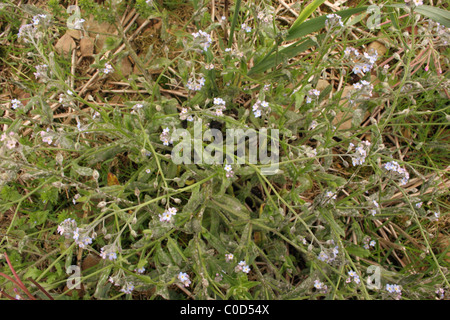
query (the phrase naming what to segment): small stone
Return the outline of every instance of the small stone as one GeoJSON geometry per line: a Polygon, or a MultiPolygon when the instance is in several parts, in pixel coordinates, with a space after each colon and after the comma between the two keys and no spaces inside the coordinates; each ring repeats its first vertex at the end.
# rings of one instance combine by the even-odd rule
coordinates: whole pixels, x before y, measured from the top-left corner
{"type": "Polygon", "coordinates": [[[72,50],[75,49],[76,45],[74,40],[73,39],[70,35],[66,33],[61,37],[55,45],[55,49],[59,55],[69,56],[72,50]]]}
{"type": "Polygon", "coordinates": [[[83,37],[80,41],[80,50],[81,54],[83,57],[88,56],[92,56],[94,53],[94,41],[92,38],[88,37],[83,37]]]}

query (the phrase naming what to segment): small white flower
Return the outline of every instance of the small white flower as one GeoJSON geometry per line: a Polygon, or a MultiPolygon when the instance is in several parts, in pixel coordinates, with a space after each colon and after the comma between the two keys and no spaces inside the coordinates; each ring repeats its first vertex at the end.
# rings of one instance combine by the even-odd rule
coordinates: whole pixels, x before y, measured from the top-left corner
{"type": "Polygon", "coordinates": [[[126,294],[131,294],[134,289],[134,285],[130,283],[127,282],[120,290],[122,292],[126,294]]]}
{"type": "Polygon", "coordinates": [[[309,128],[309,130],[314,130],[317,126],[318,125],[317,121],[313,120],[310,125],[309,128]]]}
{"type": "Polygon", "coordinates": [[[113,67],[108,63],[106,63],[104,68],[100,70],[102,71],[101,72],[105,73],[103,74],[108,74],[112,72],[113,71],[113,67]]]}
{"type": "Polygon", "coordinates": [[[145,272],[145,267],[143,267],[135,269],[135,272],[139,274],[141,274],[145,272]]]}
{"type": "Polygon", "coordinates": [[[12,101],[11,99],[11,107],[14,109],[16,109],[22,106],[22,105],[21,101],[17,99],[13,99],[12,101]]]}
{"type": "Polygon", "coordinates": [[[191,280],[189,279],[189,275],[186,273],[180,272],[178,276],[178,280],[183,283],[185,287],[187,287],[191,284],[191,280]]]}
{"type": "Polygon", "coordinates": [[[325,252],[321,251],[318,256],[318,259],[322,261],[324,261],[328,260],[329,257],[328,256],[325,252]]]}

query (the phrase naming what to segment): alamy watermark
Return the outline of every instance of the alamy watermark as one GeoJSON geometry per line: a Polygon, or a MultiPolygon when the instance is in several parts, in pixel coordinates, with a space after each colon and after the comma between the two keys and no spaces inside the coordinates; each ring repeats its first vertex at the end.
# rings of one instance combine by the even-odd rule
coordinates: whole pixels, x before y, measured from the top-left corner
{"type": "Polygon", "coordinates": [[[251,128],[241,129],[226,129],[225,133],[218,129],[210,128],[203,130],[203,125],[201,120],[194,122],[193,138],[189,130],[180,128],[175,129],[170,136],[170,140],[174,145],[171,155],[172,161],[176,164],[228,164],[250,164],[261,165],[261,173],[265,175],[272,175],[277,173],[279,166],[279,130],[262,128],[257,131],[251,128]],[[212,142],[205,146],[203,142],[212,142]]]}

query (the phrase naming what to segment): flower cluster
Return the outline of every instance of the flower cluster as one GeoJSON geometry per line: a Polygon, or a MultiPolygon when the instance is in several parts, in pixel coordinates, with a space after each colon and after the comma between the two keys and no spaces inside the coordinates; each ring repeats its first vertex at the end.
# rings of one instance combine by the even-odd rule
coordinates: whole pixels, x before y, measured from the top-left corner
{"type": "Polygon", "coordinates": [[[241,24],[241,29],[248,33],[250,33],[252,30],[253,29],[249,26],[248,26],[244,23],[245,24],[241,24]]]}
{"type": "Polygon", "coordinates": [[[396,173],[401,177],[400,181],[400,185],[404,185],[408,183],[409,179],[409,174],[406,169],[402,168],[396,161],[392,161],[385,164],[384,167],[387,171],[390,171],[396,173]]]}
{"type": "Polygon", "coordinates": [[[365,238],[367,239],[364,239],[364,249],[369,250],[371,246],[372,247],[375,247],[376,243],[376,241],[369,238],[365,238]]]}
{"type": "Polygon", "coordinates": [[[401,288],[399,285],[395,284],[386,284],[386,289],[391,296],[396,300],[400,300],[401,298],[402,293],[401,288]]]}
{"type": "Polygon", "coordinates": [[[105,260],[107,259],[111,261],[116,260],[117,258],[117,249],[115,245],[113,244],[111,245],[107,245],[101,248],[100,257],[105,260]]]}
{"type": "Polygon", "coordinates": [[[186,87],[190,90],[196,91],[200,91],[203,86],[204,86],[205,82],[205,78],[202,76],[200,79],[190,78],[187,83],[186,87]]]}
{"type": "Polygon", "coordinates": [[[352,71],[357,75],[363,76],[372,69],[374,65],[378,58],[378,52],[375,50],[371,50],[370,53],[366,52],[362,54],[356,49],[351,47],[347,47],[344,51],[345,57],[349,57],[353,63],[353,67],[352,71]]]}
{"type": "Polygon", "coordinates": [[[48,69],[48,65],[44,64],[42,65],[37,65],[36,68],[36,72],[34,72],[34,75],[36,79],[41,79],[45,82],[46,81],[48,81],[48,74],[47,76],[48,69]]]}
{"type": "Polygon", "coordinates": [[[217,116],[222,116],[223,114],[223,110],[227,109],[226,108],[226,102],[221,98],[214,98],[214,102],[215,114],[217,116]]]}
{"type": "Polygon", "coordinates": [[[75,220],[68,218],[63,221],[58,225],[57,232],[61,235],[68,239],[72,238],[75,242],[80,248],[85,248],[86,246],[91,244],[96,235],[94,231],[91,233],[83,228],[79,228],[75,220]]]}
{"type": "Polygon", "coordinates": [[[328,14],[326,17],[325,26],[329,29],[327,30],[331,30],[337,27],[344,27],[344,25],[341,19],[341,16],[340,16],[336,14],[328,14]]]}
{"type": "Polygon", "coordinates": [[[40,24],[24,24],[26,25],[22,25],[19,29],[18,35],[18,39],[24,41],[22,42],[28,43],[34,41],[34,39],[39,39],[43,37],[43,33],[39,30],[38,25],[40,24]]]}
{"type": "Polygon", "coordinates": [[[379,204],[376,200],[372,200],[372,202],[374,209],[371,209],[370,212],[371,215],[374,216],[376,215],[378,210],[380,210],[380,208],[379,204]]]}
{"type": "Polygon", "coordinates": [[[207,33],[201,30],[197,31],[199,32],[192,33],[192,35],[194,38],[194,42],[198,44],[203,50],[203,51],[207,51],[207,50],[210,46],[212,42],[212,40],[211,36],[207,33]]]}
{"type": "Polygon", "coordinates": [[[136,268],[134,271],[139,274],[143,274],[145,271],[145,267],[140,267],[142,268],[136,268]]]}
{"type": "MultiPolygon", "coordinates": [[[[353,85],[353,90],[351,91],[351,95],[357,98],[362,98],[367,99],[372,96],[373,85],[369,82],[365,80],[361,80],[361,81],[354,84],[353,85]]],[[[351,100],[349,101],[352,103],[355,101],[351,100]]]]}
{"type": "Polygon", "coordinates": [[[17,109],[23,106],[23,105],[20,100],[16,99],[12,99],[11,102],[11,107],[16,110],[17,109]]]}
{"type": "Polygon", "coordinates": [[[311,130],[313,130],[317,127],[318,123],[316,120],[312,120],[308,129],[311,130]]]}
{"type": "Polygon", "coordinates": [[[189,275],[186,273],[180,272],[178,275],[178,280],[183,283],[184,286],[187,287],[191,284],[191,280],[189,279],[189,275]]]}
{"type": "Polygon", "coordinates": [[[265,24],[271,23],[273,19],[272,16],[269,15],[262,11],[260,11],[257,16],[257,19],[264,23],[265,24]]]}
{"type": "Polygon", "coordinates": [[[237,272],[241,271],[245,273],[249,273],[250,272],[250,268],[245,261],[240,261],[236,267],[236,272],[237,272]]]}
{"type": "Polygon", "coordinates": [[[443,300],[445,296],[445,292],[443,288],[439,288],[434,292],[438,295],[438,299],[440,300],[443,300]]]}
{"type": "MultiPolygon", "coordinates": [[[[364,163],[367,156],[368,148],[370,147],[371,143],[368,141],[363,141],[357,144],[359,145],[355,148],[355,152],[352,156],[352,162],[353,166],[361,165],[364,163]]],[[[351,143],[349,145],[349,150],[347,151],[351,151],[353,149],[354,145],[355,144],[351,143]]]]}
{"type": "Polygon", "coordinates": [[[305,155],[310,158],[318,156],[317,155],[317,151],[316,149],[309,146],[306,146],[305,149],[305,155]]]}
{"type": "Polygon", "coordinates": [[[337,198],[337,197],[336,193],[335,193],[331,191],[327,191],[325,194],[325,197],[328,199],[336,200],[337,198]]]}
{"type": "Polygon", "coordinates": [[[329,264],[333,262],[337,257],[339,252],[339,248],[340,247],[336,246],[330,249],[324,249],[319,253],[318,258],[321,261],[323,261],[329,264]]]}
{"type": "Polygon", "coordinates": [[[32,18],[32,23],[30,24],[26,24],[21,26],[18,33],[18,39],[22,40],[26,43],[42,37],[43,33],[39,30],[39,26],[46,28],[48,27],[51,21],[51,17],[47,15],[43,14],[38,14],[32,18]]]}
{"type": "Polygon", "coordinates": [[[51,144],[53,140],[52,136],[49,132],[49,130],[45,131],[40,131],[40,136],[41,134],[42,141],[50,145],[51,144]]]}
{"type": "Polygon", "coordinates": [[[315,288],[323,293],[326,293],[328,289],[327,285],[326,285],[322,282],[316,279],[314,282],[314,286],[315,288]]]}
{"type": "Polygon", "coordinates": [[[61,93],[59,96],[59,103],[63,105],[65,107],[69,106],[72,100],[73,94],[73,92],[72,91],[68,89],[66,92],[67,93],[61,93]]]}
{"type": "Polygon", "coordinates": [[[160,136],[160,139],[163,143],[163,145],[168,146],[168,145],[173,143],[172,139],[170,137],[170,130],[167,126],[163,131],[160,136]]]}
{"type": "Polygon", "coordinates": [[[61,235],[65,237],[67,239],[71,238],[73,236],[73,232],[76,228],[77,230],[77,224],[75,220],[73,219],[67,218],[58,225],[57,232],[61,235]]]}
{"type": "Polygon", "coordinates": [[[73,232],[73,238],[78,246],[81,248],[85,248],[86,246],[91,244],[93,239],[94,239],[94,236],[91,237],[87,234],[89,234],[89,232],[82,228],[78,228],[78,226],[73,232]]]}
{"type": "Polygon", "coordinates": [[[234,175],[234,173],[232,169],[231,165],[227,164],[224,167],[225,172],[226,170],[226,177],[229,178],[233,177],[234,175]]]}
{"type": "Polygon", "coordinates": [[[119,290],[122,292],[126,294],[131,294],[134,289],[134,285],[130,282],[125,282],[125,283],[121,289],[119,290]]]}
{"type": "Polygon", "coordinates": [[[231,253],[227,253],[229,254],[225,254],[225,260],[228,262],[233,260],[234,259],[234,255],[231,253]]]}
{"type": "Polygon", "coordinates": [[[215,69],[215,67],[213,63],[209,63],[211,64],[206,64],[205,67],[206,70],[211,70],[215,69]]]}
{"type": "Polygon", "coordinates": [[[103,67],[100,71],[105,74],[108,74],[114,71],[113,67],[110,65],[112,64],[106,63],[104,67],[104,69],[103,67]]]}
{"type": "Polygon", "coordinates": [[[51,19],[48,15],[42,14],[38,14],[32,18],[32,22],[33,26],[37,26],[41,25],[44,26],[48,26],[51,20],[51,19]]]}
{"type": "Polygon", "coordinates": [[[423,5],[423,1],[421,0],[405,0],[406,5],[413,6],[419,6],[423,5]]]}
{"type": "Polygon", "coordinates": [[[429,211],[428,210],[427,215],[431,215],[427,218],[431,221],[438,221],[440,217],[440,212],[438,211],[432,212],[434,211],[429,211]]]}
{"type": "Polygon", "coordinates": [[[169,222],[172,220],[173,216],[175,216],[177,212],[177,209],[174,207],[170,207],[170,208],[161,214],[159,216],[161,222],[169,222]]]}
{"type": "Polygon", "coordinates": [[[186,120],[192,122],[194,119],[192,115],[188,114],[191,110],[191,108],[189,107],[183,107],[180,112],[180,120],[186,120]]]}
{"type": "Polygon", "coordinates": [[[9,134],[3,133],[0,137],[0,141],[3,142],[6,147],[11,150],[11,149],[15,148],[18,141],[17,140],[15,137],[15,133],[11,131],[9,134]]]}
{"type": "Polygon", "coordinates": [[[349,283],[353,281],[354,283],[358,284],[360,283],[360,279],[356,272],[352,270],[351,269],[348,273],[348,277],[349,276],[346,280],[346,283],[349,283]]]}
{"type": "Polygon", "coordinates": [[[306,103],[308,103],[308,104],[312,102],[312,99],[316,99],[317,100],[320,95],[320,91],[316,89],[312,89],[308,91],[306,98],[306,103]]]}
{"type": "Polygon", "coordinates": [[[260,117],[262,113],[262,111],[261,107],[265,109],[266,109],[269,107],[269,103],[265,101],[262,101],[258,99],[254,105],[252,107],[253,112],[255,117],[260,117]]]}
{"type": "MultiPolygon", "coordinates": [[[[440,23],[430,20],[430,25],[434,26],[434,35],[438,37],[436,42],[442,45],[443,46],[447,46],[450,40],[450,28],[446,28],[445,26],[440,24],[440,23]]],[[[438,70],[439,73],[442,73],[442,70],[438,70]]]]}
{"type": "Polygon", "coordinates": [[[132,108],[132,112],[130,113],[136,114],[134,113],[138,112],[138,110],[141,110],[144,106],[142,105],[144,104],[139,103],[135,104],[132,108]]]}

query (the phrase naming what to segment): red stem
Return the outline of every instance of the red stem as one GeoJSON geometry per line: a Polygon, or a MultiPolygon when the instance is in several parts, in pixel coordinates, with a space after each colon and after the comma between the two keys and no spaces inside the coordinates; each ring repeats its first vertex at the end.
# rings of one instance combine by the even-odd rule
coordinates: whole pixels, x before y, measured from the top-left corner
{"type": "Polygon", "coordinates": [[[20,283],[19,287],[33,300],[36,300],[36,298],[31,295],[31,294],[22,282],[15,271],[12,265],[6,252],[4,254],[9,267],[12,272],[18,283],[20,283]]]}
{"type": "Polygon", "coordinates": [[[8,299],[13,300],[18,300],[8,294],[2,290],[0,290],[0,294],[6,296],[8,299]]]}
{"type": "Polygon", "coordinates": [[[34,280],[32,278],[28,278],[29,282],[30,281],[40,289],[50,300],[54,300],[54,298],[39,284],[34,280]]]}
{"type": "Polygon", "coordinates": [[[28,294],[26,289],[22,283],[18,283],[15,279],[11,278],[10,276],[5,274],[1,272],[0,271],[0,276],[1,276],[9,280],[22,289],[32,300],[37,300],[30,294],[28,294]]]}

